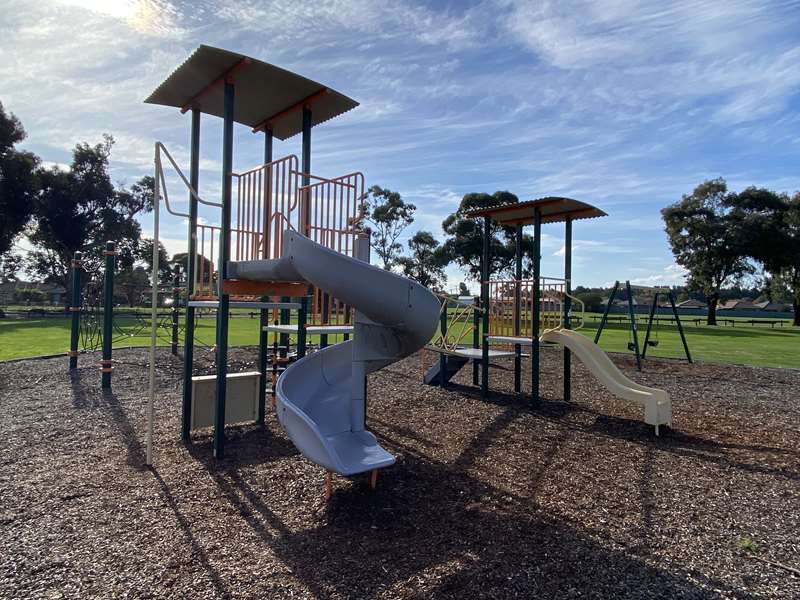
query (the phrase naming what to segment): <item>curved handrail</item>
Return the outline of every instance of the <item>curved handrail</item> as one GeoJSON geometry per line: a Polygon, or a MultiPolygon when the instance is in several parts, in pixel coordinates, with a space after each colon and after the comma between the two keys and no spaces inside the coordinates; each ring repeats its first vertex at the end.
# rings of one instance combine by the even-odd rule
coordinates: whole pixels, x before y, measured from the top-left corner
{"type": "Polygon", "coordinates": [[[156,142],[156,162],[162,174],[162,182],[163,180],[163,169],[161,166],[160,153],[163,152],[166,156],[190,193],[197,201],[203,204],[220,208],[222,207],[221,203],[216,203],[202,199],[194,188],[187,179],[173,158],[164,145],[160,142],[156,142]]]}

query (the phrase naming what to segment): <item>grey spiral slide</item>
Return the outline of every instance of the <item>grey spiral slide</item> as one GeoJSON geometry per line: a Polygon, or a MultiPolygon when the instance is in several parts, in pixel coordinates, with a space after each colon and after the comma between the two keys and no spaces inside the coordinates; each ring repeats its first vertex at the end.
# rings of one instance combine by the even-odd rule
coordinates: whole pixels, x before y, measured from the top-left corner
{"type": "Polygon", "coordinates": [[[327,347],[295,362],[281,376],[275,388],[279,420],[293,442],[303,455],[320,466],[343,475],[351,475],[393,465],[396,458],[379,445],[374,435],[365,429],[365,376],[414,353],[430,340],[437,326],[440,308],[439,300],[425,287],[398,275],[328,249],[295,232],[288,230],[284,234],[282,259],[229,262],[228,277],[260,281],[305,281],[355,308],[353,340],[327,347]]]}

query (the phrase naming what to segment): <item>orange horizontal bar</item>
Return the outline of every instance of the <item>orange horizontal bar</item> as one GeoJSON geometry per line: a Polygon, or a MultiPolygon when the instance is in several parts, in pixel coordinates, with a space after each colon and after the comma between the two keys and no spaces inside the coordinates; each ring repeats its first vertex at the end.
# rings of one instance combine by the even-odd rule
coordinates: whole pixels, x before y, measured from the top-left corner
{"type": "Polygon", "coordinates": [[[312,94],[291,106],[259,122],[252,130],[253,134],[262,130],[271,128],[272,122],[276,121],[297,110],[309,106],[316,101],[330,93],[330,89],[326,87],[312,94]]]}
{"type": "Polygon", "coordinates": [[[223,293],[230,295],[280,296],[299,297],[307,295],[310,289],[309,284],[305,282],[259,281],[240,279],[229,279],[223,281],[223,293]]]}
{"type": "Polygon", "coordinates": [[[232,80],[237,71],[243,67],[251,63],[251,59],[247,57],[244,57],[229,69],[218,77],[199,92],[199,93],[192,97],[190,101],[181,108],[181,113],[183,114],[194,107],[197,107],[204,96],[222,82],[232,80]]]}

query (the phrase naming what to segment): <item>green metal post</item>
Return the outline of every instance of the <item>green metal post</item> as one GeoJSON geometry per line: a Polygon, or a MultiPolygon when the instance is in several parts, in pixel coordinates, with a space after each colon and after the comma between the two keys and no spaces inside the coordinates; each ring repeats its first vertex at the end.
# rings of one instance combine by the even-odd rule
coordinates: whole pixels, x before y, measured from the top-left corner
{"type": "Polygon", "coordinates": [[[688,362],[693,363],[692,359],[684,332],[678,313],[674,299],[671,289],[667,294],[672,310],[673,314],[675,318],[677,327],[679,332],[688,362]]]}
{"type": "MultiPolygon", "coordinates": [[[[103,319],[103,336],[101,370],[102,389],[110,389],[111,385],[113,368],[112,353],[113,329],[113,300],[115,257],[115,243],[107,240],[104,253],[105,257],[104,292],[103,319]]],[[[157,281],[152,283],[157,286],[157,281]]]]}
{"type": "Polygon", "coordinates": [[[217,312],[216,333],[217,358],[216,402],[214,424],[213,455],[219,459],[224,458],[227,372],[229,311],[229,295],[224,292],[224,282],[227,278],[228,263],[230,254],[232,175],[234,110],[235,89],[232,82],[225,81],[224,86],[223,159],[221,226],[219,242],[218,289],[219,304],[217,312]]]}
{"type": "Polygon", "coordinates": [[[309,296],[304,296],[300,298],[301,307],[298,311],[298,330],[297,353],[297,358],[299,359],[305,357],[307,350],[307,321],[309,301],[309,296]]]}
{"type": "MultiPolygon", "coordinates": [[[[440,313],[440,333],[442,337],[443,346],[445,346],[447,330],[447,318],[448,302],[447,298],[442,298],[443,305],[442,310],[440,313]]],[[[439,354],[439,383],[442,388],[446,387],[446,380],[447,360],[445,355],[443,352],[439,354]]]]}
{"type": "Polygon", "coordinates": [[[71,317],[71,329],[69,359],[69,369],[76,369],[78,365],[78,350],[80,327],[80,312],[82,303],[81,296],[81,275],[82,265],[80,252],[76,252],[71,263],[72,271],[72,290],[70,307],[71,317]]]}
{"type": "MultiPolygon", "coordinates": [[[[523,225],[519,222],[516,227],[515,238],[515,279],[514,302],[514,337],[520,336],[521,310],[521,302],[522,258],[523,225]]],[[[514,391],[518,394],[521,390],[521,344],[514,344],[514,391]]]]}
{"type": "MultiPolygon", "coordinates": [[[[279,356],[282,358],[286,358],[288,354],[290,342],[290,338],[289,334],[281,333],[279,336],[279,356]]],[[[279,314],[279,323],[282,325],[286,325],[290,324],[291,317],[290,310],[286,309],[280,309],[279,314]]],[[[284,303],[290,301],[289,297],[284,296],[279,300],[284,303]]]]}
{"type": "MultiPolygon", "coordinates": [[[[259,371],[260,375],[259,382],[257,423],[262,426],[265,422],[268,354],[269,334],[265,329],[269,323],[269,309],[261,308],[259,323],[259,371]]],[[[269,170],[265,173],[264,208],[264,220],[262,234],[266,236],[270,223],[268,222],[270,213],[269,206],[271,199],[271,171],[269,170]]],[[[264,163],[269,164],[273,159],[273,137],[272,130],[267,128],[265,132],[264,163]]],[[[262,259],[269,259],[269,250],[265,242],[262,259]]],[[[270,298],[266,296],[262,296],[260,301],[265,302],[270,298]]]]}
{"type": "MultiPolygon", "coordinates": [[[[473,348],[476,349],[480,347],[480,330],[481,324],[479,306],[480,308],[480,299],[476,296],[473,301],[475,308],[473,311],[473,348]]],[[[479,384],[479,365],[480,361],[474,358],[472,362],[473,370],[473,385],[478,386],[479,384]]]]}
{"type": "MultiPolygon", "coordinates": [[[[567,216],[565,224],[565,240],[564,287],[565,291],[563,323],[566,329],[570,329],[571,325],[570,313],[571,309],[571,288],[572,266],[572,220],[567,216]]],[[[563,397],[565,402],[571,402],[571,351],[566,347],[564,347],[563,356],[563,397]]]]}
{"type": "Polygon", "coordinates": [[[644,342],[641,352],[641,358],[645,360],[649,341],[658,301],[659,295],[658,291],[654,295],[651,305],[646,331],[644,342]]]}
{"type": "Polygon", "coordinates": [[[635,315],[632,291],[630,281],[626,281],[626,289],[628,297],[628,305],[630,324],[633,340],[636,364],[637,364],[637,370],[641,371],[641,357],[638,339],[637,325],[635,315]]]}
{"type": "Polygon", "coordinates": [[[540,278],[541,256],[541,211],[537,208],[534,213],[534,237],[533,260],[533,279],[534,279],[532,308],[533,312],[532,317],[532,347],[531,358],[532,378],[531,382],[532,390],[532,405],[537,406],[540,400],[539,386],[540,378],[540,347],[539,343],[540,325],[540,278]]]}
{"type": "Polygon", "coordinates": [[[176,264],[174,267],[173,276],[173,280],[171,320],[171,351],[172,355],[177,356],[178,352],[178,341],[179,318],[179,304],[180,296],[179,292],[180,280],[180,265],[176,264]]]}
{"type": "MultiPolygon", "coordinates": [[[[181,437],[185,442],[190,436],[191,416],[192,408],[191,383],[193,372],[193,362],[195,319],[195,308],[190,305],[195,291],[197,251],[196,243],[197,237],[198,202],[190,191],[188,199],[189,203],[188,244],[186,272],[186,314],[184,332],[184,353],[181,437]]],[[[200,134],[200,110],[192,108],[191,117],[190,150],[190,185],[194,190],[198,190],[199,182],[200,134]]]]}
{"type": "Polygon", "coordinates": [[[484,220],[483,243],[481,265],[481,303],[483,311],[482,316],[482,337],[481,394],[483,398],[488,397],[489,381],[489,346],[488,342],[489,326],[489,296],[490,256],[491,220],[489,216],[485,216],[484,220]]]}
{"type": "Polygon", "coordinates": [[[610,295],[595,336],[594,341],[595,344],[598,344],[601,334],[605,326],[607,318],[616,295],[619,288],[619,281],[615,281],[614,286],[610,295]]]}

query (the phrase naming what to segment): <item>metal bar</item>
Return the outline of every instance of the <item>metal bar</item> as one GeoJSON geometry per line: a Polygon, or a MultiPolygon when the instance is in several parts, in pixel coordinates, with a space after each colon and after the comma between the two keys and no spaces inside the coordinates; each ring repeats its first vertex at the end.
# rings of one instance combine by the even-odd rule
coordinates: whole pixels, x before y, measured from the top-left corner
{"type": "MultiPolygon", "coordinates": [[[[520,335],[521,309],[521,295],[522,289],[521,285],[522,273],[522,252],[523,226],[519,223],[516,227],[515,238],[515,272],[514,305],[514,318],[513,335],[516,337],[520,335]]],[[[514,389],[518,394],[521,390],[521,344],[514,344],[514,389]]]]}
{"type": "Polygon", "coordinates": [[[77,251],[74,255],[71,265],[72,277],[71,281],[72,285],[72,291],[70,307],[71,315],[71,329],[70,340],[69,363],[69,370],[76,369],[78,365],[78,350],[80,330],[81,290],[81,277],[80,273],[82,269],[81,260],[81,252],[77,251]]]}
{"type": "Polygon", "coordinates": [[[180,267],[177,263],[174,267],[174,271],[172,297],[173,303],[171,313],[171,351],[172,355],[177,356],[178,352],[178,339],[179,313],[178,305],[179,301],[180,267]]]}
{"type": "Polygon", "coordinates": [[[216,368],[216,401],[214,423],[213,456],[219,460],[224,457],[225,434],[225,412],[226,408],[229,308],[229,295],[224,292],[224,281],[227,277],[227,265],[230,253],[233,139],[235,89],[232,83],[225,81],[224,88],[223,158],[222,165],[222,196],[221,227],[219,245],[218,286],[219,307],[217,311],[216,332],[216,368]]]}
{"type": "MultiPolygon", "coordinates": [[[[443,305],[440,314],[440,331],[443,342],[443,346],[446,347],[447,323],[447,318],[448,302],[447,298],[442,298],[443,305]]],[[[439,383],[441,388],[446,388],[446,379],[447,361],[444,353],[439,353],[439,383]]]]}
{"type": "MultiPolygon", "coordinates": [[[[572,219],[568,216],[565,223],[564,289],[563,316],[563,326],[567,329],[571,329],[571,321],[570,317],[571,303],[572,251],[573,240],[572,235],[572,219]]],[[[566,347],[564,347],[563,356],[563,397],[565,402],[571,402],[571,351],[566,347]]]]}
{"type": "Polygon", "coordinates": [[[688,362],[693,363],[692,359],[684,332],[678,313],[674,299],[671,289],[667,294],[672,310],[676,323],[682,342],[688,362]]]}
{"type": "MultiPolygon", "coordinates": [[[[188,242],[186,281],[186,290],[187,305],[184,332],[184,350],[181,436],[182,440],[189,440],[192,404],[191,389],[191,380],[193,372],[193,360],[195,321],[195,308],[187,301],[194,296],[198,260],[201,266],[201,280],[200,289],[202,289],[202,267],[203,261],[198,259],[197,238],[198,202],[194,194],[189,192],[189,220],[188,227],[189,231],[188,242]]],[[[191,117],[190,150],[190,188],[197,191],[199,183],[200,126],[201,110],[193,109],[191,117]]]]}
{"type": "MultiPolygon", "coordinates": [[[[111,389],[112,372],[113,306],[114,273],[115,267],[115,242],[107,241],[105,247],[104,299],[103,310],[103,336],[101,370],[101,381],[103,389],[111,389]]],[[[158,282],[154,280],[152,285],[157,286],[158,282]]]]}
{"type": "MultiPolygon", "coordinates": [[[[271,126],[276,121],[302,108],[304,110],[309,109],[311,104],[330,93],[330,89],[326,87],[306,97],[285,109],[269,117],[265,118],[256,125],[251,131],[255,133],[271,126]]],[[[307,174],[311,170],[304,169],[307,174]]]]}
{"type": "Polygon", "coordinates": [[[534,213],[534,235],[533,264],[533,275],[534,283],[533,287],[532,326],[532,343],[531,360],[532,376],[531,387],[533,404],[538,405],[540,398],[539,390],[540,372],[540,347],[539,343],[540,327],[540,278],[541,256],[541,230],[542,218],[541,211],[537,208],[534,213]]]}
{"type": "Polygon", "coordinates": [[[301,307],[298,311],[298,326],[297,349],[297,358],[299,359],[305,357],[307,350],[307,322],[309,298],[308,296],[303,296],[300,300],[301,307]]]}
{"type": "Polygon", "coordinates": [[[489,343],[488,339],[489,329],[489,292],[490,258],[491,218],[487,216],[484,220],[483,243],[481,265],[481,296],[483,312],[481,375],[481,394],[485,399],[488,395],[489,379],[489,343]]]}
{"type": "Polygon", "coordinates": [[[610,295],[595,336],[594,341],[595,344],[598,344],[600,337],[606,323],[609,312],[619,288],[619,281],[615,281],[614,286],[610,295]]]}
{"type": "MultiPolygon", "coordinates": [[[[259,337],[259,369],[260,375],[259,384],[257,424],[263,425],[265,421],[268,353],[269,333],[264,329],[269,323],[269,310],[265,307],[261,308],[259,322],[260,326],[259,337]]],[[[264,173],[264,182],[266,186],[263,198],[263,208],[265,216],[263,223],[263,232],[266,237],[268,226],[271,201],[270,184],[271,168],[267,167],[264,173]]],[[[264,163],[269,166],[273,160],[273,137],[271,129],[267,129],[265,133],[264,146],[264,163]]],[[[268,243],[264,242],[262,258],[268,260],[268,243]]],[[[269,296],[262,296],[260,301],[265,302],[269,301],[269,296]]]]}
{"type": "Polygon", "coordinates": [[[637,325],[634,310],[632,292],[630,282],[626,280],[626,289],[628,297],[628,305],[630,321],[630,326],[632,334],[637,370],[641,371],[641,355],[638,340],[637,325]]]}
{"type": "MultiPolygon", "coordinates": [[[[480,312],[478,309],[480,306],[480,299],[476,296],[473,300],[473,337],[472,344],[473,348],[478,349],[480,342],[480,312]]],[[[479,384],[479,360],[472,360],[473,372],[472,374],[473,378],[473,385],[478,386],[479,384]]]]}
{"type": "Polygon", "coordinates": [[[655,292],[654,295],[649,314],[645,337],[643,347],[642,346],[641,358],[645,360],[648,347],[651,332],[659,295],[659,292],[655,292]]]}

